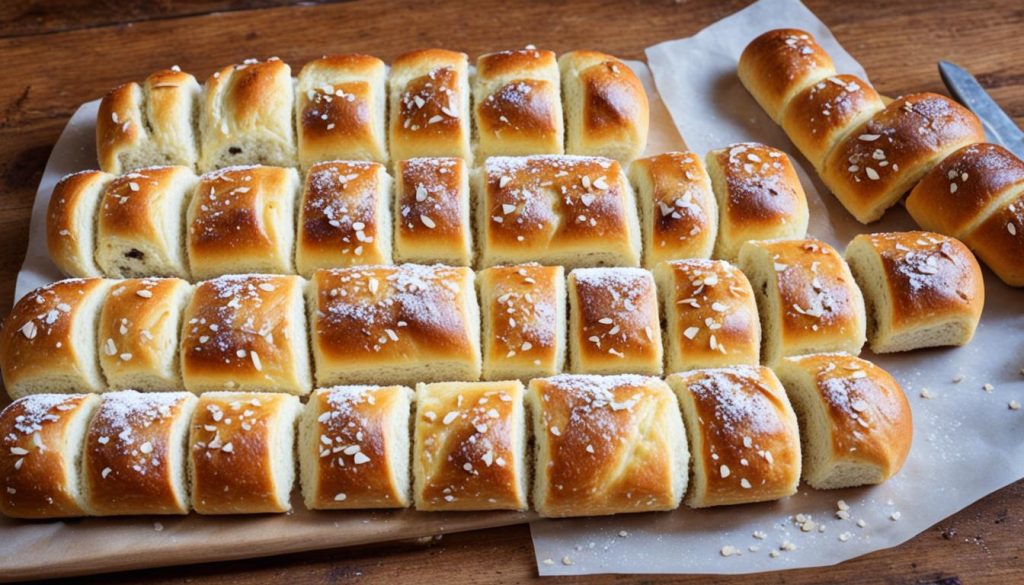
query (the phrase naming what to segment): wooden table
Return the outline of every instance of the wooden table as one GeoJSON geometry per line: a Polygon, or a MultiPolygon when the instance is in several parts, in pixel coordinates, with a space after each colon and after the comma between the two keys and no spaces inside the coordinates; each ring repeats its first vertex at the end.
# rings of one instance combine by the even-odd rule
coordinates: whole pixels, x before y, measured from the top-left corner
{"type": "MultiPolygon", "coordinates": [[[[154,69],[177,64],[202,79],[217,67],[249,57],[278,56],[295,66],[324,53],[366,52],[388,60],[407,50],[432,46],[462,50],[474,56],[486,51],[532,44],[557,51],[591,47],[627,58],[643,58],[643,48],[659,41],[688,36],[747,4],[741,1],[583,1],[573,4],[529,3],[512,8],[503,2],[386,2],[375,0],[285,6],[282,0],[105,0],[9,0],[0,5],[0,53],[6,81],[0,91],[0,307],[12,305],[15,275],[24,257],[31,203],[47,157],[67,119],[82,102],[96,98],[118,83],[141,79],[154,69]]],[[[805,0],[865,67],[880,91],[892,96],[919,90],[943,91],[935,66],[937,59],[947,58],[972,70],[1019,125],[1024,120],[1024,13],[1018,0],[985,3],[962,0],[895,2],[864,0],[843,3],[805,0]]],[[[537,577],[527,526],[447,536],[427,543],[398,543],[198,566],[133,572],[76,581],[92,583],[247,583],[422,582],[521,582],[537,577]]],[[[1018,482],[929,529],[910,542],[827,570],[813,569],[720,580],[731,583],[814,583],[826,579],[860,583],[970,584],[1019,582],[1024,571],[1021,556],[1024,521],[1024,482],[1018,482]]],[[[706,582],[705,578],[654,577],[643,582],[706,582]]],[[[634,581],[626,576],[577,579],[588,583],[634,581]]]]}

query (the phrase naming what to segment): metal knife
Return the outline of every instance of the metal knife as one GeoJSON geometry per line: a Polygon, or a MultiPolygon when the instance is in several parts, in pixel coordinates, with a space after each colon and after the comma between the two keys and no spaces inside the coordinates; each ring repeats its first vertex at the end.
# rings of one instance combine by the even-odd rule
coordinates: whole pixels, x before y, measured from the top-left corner
{"type": "Polygon", "coordinates": [[[979,117],[990,141],[1000,144],[1019,157],[1024,159],[1024,133],[988,94],[973,75],[957,65],[944,60],[939,62],[938,66],[941,77],[953,97],[971,110],[979,117]]]}

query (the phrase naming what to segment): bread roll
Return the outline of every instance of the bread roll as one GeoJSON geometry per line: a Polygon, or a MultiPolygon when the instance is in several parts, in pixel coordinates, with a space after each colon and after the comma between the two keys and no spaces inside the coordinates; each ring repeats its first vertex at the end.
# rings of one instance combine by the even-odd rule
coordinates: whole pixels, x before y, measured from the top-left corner
{"type": "Polygon", "coordinates": [[[184,241],[186,210],[198,181],[191,168],[183,166],[145,168],[117,177],[105,189],[96,218],[96,260],[107,276],[119,278],[167,276],[189,279],[189,270],[184,241]]]}
{"type": "Polygon", "coordinates": [[[432,382],[445,380],[478,381],[481,372],[479,311],[474,286],[474,274],[470,269],[406,264],[398,266],[361,267],[318,271],[312,277],[309,300],[311,331],[317,385],[322,387],[340,384],[412,384],[418,381],[432,382]]]}
{"type": "Polygon", "coordinates": [[[42,393],[101,392],[107,388],[97,357],[97,319],[112,281],[96,278],[63,280],[37,289],[20,299],[3,321],[3,328],[0,334],[0,367],[7,392],[14,399],[27,395],[42,393]]]}
{"type": "Polygon", "coordinates": [[[973,113],[946,97],[929,93],[919,93],[900,98],[850,133],[829,154],[820,174],[823,181],[848,211],[861,223],[869,223],[878,219],[923,177],[930,169],[959,148],[985,139],[981,124],[973,113]]]}
{"type": "Polygon", "coordinates": [[[905,351],[926,347],[967,344],[971,339],[980,319],[984,303],[984,284],[980,267],[970,250],[956,239],[929,232],[899,232],[857,235],[847,247],[845,255],[853,275],[864,295],[869,316],[868,337],[872,352],[879,353],[905,351]]]}
{"type": "Polygon", "coordinates": [[[189,460],[192,508],[200,514],[239,514],[285,512],[291,510],[290,494],[294,483],[296,462],[294,455],[296,425],[302,406],[297,397],[278,393],[210,392],[200,397],[193,416],[189,438],[189,460]]]}
{"type": "Polygon", "coordinates": [[[906,209],[923,229],[963,239],[1000,208],[1024,193],[1024,162],[1003,147],[995,144],[979,143],[963,147],[932,168],[914,188],[906,201],[906,209]]]}
{"type": "Polygon", "coordinates": [[[529,468],[526,460],[528,436],[523,384],[518,381],[497,382],[449,382],[417,385],[417,403],[415,419],[415,439],[413,455],[414,497],[417,511],[515,510],[525,511],[528,507],[529,468]]]}
{"type": "Polygon", "coordinates": [[[192,275],[197,281],[227,274],[253,272],[285,274],[294,273],[295,207],[299,196],[300,184],[297,172],[291,168],[254,166],[229,168],[202,175],[189,208],[187,249],[192,275]]]}
{"type": "Polygon", "coordinates": [[[96,219],[100,200],[105,189],[115,176],[99,171],[83,171],[63,177],[56,185],[49,199],[46,220],[46,237],[49,256],[60,271],[67,276],[80,278],[102,276],[102,272],[95,259],[96,243],[96,219]]]}
{"type": "Polygon", "coordinates": [[[296,125],[298,141],[298,160],[301,167],[308,170],[315,162],[337,160],[373,161],[385,164],[389,161],[386,143],[386,81],[387,69],[383,61],[375,57],[357,54],[320,57],[305,64],[299,74],[296,85],[296,125]]]}
{"type": "Polygon", "coordinates": [[[817,170],[821,170],[829,152],[854,129],[860,126],[884,108],[881,97],[867,82],[853,75],[835,75],[823,79],[807,87],[792,98],[781,117],[780,123],[790,139],[817,170]]]}
{"type": "Polygon", "coordinates": [[[662,262],[655,272],[665,319],[666,361],[668,372],[733,365],[759,365],[761,330],[754,293],[746,276],[737,268],[727,262],[697,259],[662,262]]]}
{"type": "Polygon", "coordinates": [[[932,169],[911,193],[906,202],[907,209],[921,227],[962,239],[1003,281],[1012,286],[1024,286],[1024,271],[1020,259],[1024,254],[1024,162],[1002,147],[994,144],[973,144],[959,150],[932,169]]]}
{"type": "Polygon", "coordinates": [[[201,88],[193,76],[176,67],[152,73],[141,86],[134,82],[121,85],[104,96],[98,110],[96,124],[96,146],[100,167],[109,173],[120,174],[133,170],[157,165],[181,165],[193,169],[199,157],[198,134],[195,124],[201,88]]]}
{"type": "Polygon", "coordinates": [[[661,379],[632,375],[610,376],[560,375],[531,381],[527,398],[532,414],[535,445],[535,476],[533,502],[539,516],[547,517],[592,516],[634,512],[665,511],[677,508],[686,489],[689,453],[678,405],[669,387],[661,379]]]}
{"type": "Polygon", "coordinates": [[[718,229],[718,210],[710,179],[700,157],[688,152],[671,152],[636,160],[630,165],[630,181],[635,189],[640,209],[644,254],[644,266],[650,270],[662,261],[683,258],[709,258],[713,251],[718,229]]]}
{"type": "Polygon", "coordinates": [[[542,266],[533,263],[521,265],[492,267],[478,273],[479,293],[482,325],[483,379],[488,380],[518,379],[525,382],[534,377],[550,376],[561,372],[565,364],[566,346],[566,293],[564,269],[560,266],[542,266]]]}
{"type": "Polygon", "coordinates": [[[964,243],[971,247],[984,262],[1008,285],[1019,287],[1024,286],[1024,264],[1021,260],[1024,256],[1024,190],[1018,197],[1005,204],[978,226],[976,230],[965,236],[964,243]]]}
{"type": "Polygon", "coordinates": [[[836,74],[832,60],[810,33],[797,29],[776,29],[764,33],[753,40],[744,50],[740,57],[737,70],[740,80],[765,111],[776,123],[780,123],[788,104],[801,91],[819,81],[836,74]]]}
{"type": "Polygon", "coordinates": [[[197,402],[196,397],[186,392],[174,392],[141,394],[131,390],[106,393],[89,424],[84,443],[82,461],[82,487],[89,514],[100,516],[158,514],[188,514],[189,506],[186,452],[191,418],[197,402]]]}
{"type": "Polygon", "coordinates": [[[853,354],[859,353],[866,339],[866,317],[863,296],[842,256],[828,244],[817,240],[748,241],[741,249],[738,264],[748,278],[755,293],[763,331],[762,364],[773,366],[784,357],[810,353],[844,351],[853,354]]]}
{"type": "Polygon", "coordinates": [[[800,181],[788,156],[779,150],[758,143],[742,143],[709,152],[707,156],[707,167],[718,203],[719,215],[718,239],[715,246],[714,258],[735,261],[742,243],[752,240],[784,238],[802,238],[806,235],[809,218],[807,200],[800,181]]]}
{"type": "Polygon", "coordinates": [[[309,393],[312,387],[304,299],[305,281],[297,276],[241,275],[222,277],[200,283],[184,311],[181,347],[182,376],[185,388],[196,393],[227,389],[232,390],[282,392],[301,395],[309,393]]]}
{"type": "Polygon", "coordinates": [[[199,117],[201,140],[201,152],[198,167],[201,172],[237,165],[259,164],[287,167],[297,165],[296,142],[293,120],[294,93],[290,67],[275,57],[263,62],[252,59],[241,64],[228,66],[214,73],[205,83],[199,117]]]}
{"type": "Polygon", "coordinates": [[[315,391],[305,406],[299,428],[299,446],[302,489],[306,508],[317,509],[402,508],[410,506],[410,425],[412,390],[401,386],[340,386],[315,391]]]}
{"type": "Polygon", "coordinates": [[[776,500],[796,493],[801,473],[801,446],[797,418],[783,388],[775,374],[765,366],[736,366],[728,368],[698,370],[670,375],[666,380],[678,397],[692,453],[693,469],[687,505],[698,508],[776,500]]]}
{"type": "Polygon", "coordinates": [[[625,164],[640,156],[646,147],[649,127],[649,108],[647,95],[642,84],[630,68],[615,57],[594,51],[581,50],[563,54],[559,59],[566,124],[566,150],[567,154],[609,157],[625,164]]]}
{"type": "Polygon", "coordinates": [[[568,276],[568,291],[570,312],[569,335],[571,363],[570,368],[573,373],[606,374],[634,373],[659,375],[663,372],[661,331],[656,286],[650,271],[636,268],[590,268],[573,270],[568,276]]]}
{"type": "Polygon", "coordinates": [[[308,278],[319,268],[391,263],[391,218],[390,205],[392,180],[381,163],[351,161],[333,161],[314,164],[307,172],[300,207],[296,246],[296,266],[299,273],[308,278]]]}
{"type": "Polygon", "coordinates": [[[868,361],[845,354],[816,354],[783,359],[776,370],[800,421],[803,453],[803,480],[815,489],[834,489],[882,483],[900,471],[910,449],[913,431],[910,406],[902,389],[889,373],[868,361]]]}
{"type": "Polygon", "coordinates": [[[473,261],[472,227],[470,221],[471,210],[468,166],[461,158],[418,158],[396,162],[394,251],[397,262],[438,263],[454,266],[471,266],[473,261]]]}
{"type": "Polygon", "coordinates": [[[481,159],[498,155],[510,156],[540,154],[562,154],[564,150],[563,138],[564,132],[559,67],[555,55],[552,51],[528,48],[485,54],[478,58],[473,90],[474,111],[476,126],[476,155],[481,159]]]}
{"type": "Polygon", "coordinates": [[[80,486],[80,464],[87,424],[99,401],[95,395],[83,394],[64,395],[54,394],[40,394],[21,398],[6,407],[0,414],[0,475],[4,488],[0,495],[0,512],[9,517],[35,519],[83,516],[89,511],[80,486]]]}
{"type": "Polygon", "coordinates": [[[97,327],[100,364],[109,389],[130,389],[146,391],[168,391],[182,389],[179,352],[183,310],[192,295],[193,287],[184,280],[172,279],[136,279],[115,281],[102,307],[97,327]]]}
{"type": "Polygon", "coordinates": [[[464,53],[437,49],[424,49],[403,54],[392,62],[389,80],[390,109],[389,136],[391,159],[396,161],[419,157],[458,157],[469,161],[473,158],[470,146],[471,129],[468,57],[464,53]]]}
{"type": "Polygon", "coordinates": [[[477,231],[481,265],[514,264],[534,261],[568,268],[599,266],[638,266],[641,254],[641,236],[633,192],[618,162],[605,158],[545,155],[529,157],[493,157],[487,160],[478,178],[477,197],[477,231]]]}

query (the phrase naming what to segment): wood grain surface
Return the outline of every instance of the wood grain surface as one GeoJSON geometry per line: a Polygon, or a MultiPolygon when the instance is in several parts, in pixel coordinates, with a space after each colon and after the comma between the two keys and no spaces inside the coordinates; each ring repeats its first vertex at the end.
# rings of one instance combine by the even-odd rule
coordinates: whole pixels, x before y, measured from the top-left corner
{"type": "MultiPolygon", "coordinates": [[[[217,67],[249,57],[278,56],[295,66],[324,53],[366,52],[388,60],[405,51],[430,45],[462,50],[474,57],[486,51],[532,44],[557,51],[591,47],[627,58],[643,58],[643,49],[656,42],[688,36],[747,4],[740,1],[655,1],[501,2],[497,1],[387,2],[380,0],[288,3],[282,0],[10,0],[0,3],[0,48],[6,81],[0,90],[0,307],[13,303],[14,278],[24,257],[32,200],[49,153],[67,119],[81,103],[100,96],[116,84],[142,78],[156,68],[177,64],[202,79],[217,67]]],[[[945,93],[935,67],[940,57],[970,69],[1018,124],[1024,122],[1024,7],[1019,0],[986,2],[939,0],[835,2],[804,0],[866,69],[880,91],[891,96],[925,89],[945,93]]],[[[527,526],[448,536],[428,543],[402,543],[76,579],[77,583],[267,583],[522,582],[537,578],[527,526]]],[[[988,497],[900,546],[829,568],[712,579],[716,582],[751,584],[839,582],[893,584],[1004,584],[1024,581],[1021,553],[1024,524],[1024,481],[988,497]]],[[[563,580],[582,582],[708,583],[709,578],[602,576],[563,580]]]]}

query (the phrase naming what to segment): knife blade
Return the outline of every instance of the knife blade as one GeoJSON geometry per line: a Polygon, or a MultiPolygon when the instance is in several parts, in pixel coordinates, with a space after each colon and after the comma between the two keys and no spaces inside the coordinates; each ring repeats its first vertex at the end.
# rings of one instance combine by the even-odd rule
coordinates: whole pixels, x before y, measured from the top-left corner
{"type": "Polygon", "coordinates": [[[940,74],[945,84],[954,98],[974,112],[980,119],[990,141],[1001,144],[1020,158],[1024,158],[1024,133],[990,96],[979,83],[976,78],[964,69],[950,62],[942,60],[938,65],[940,74]]]}

